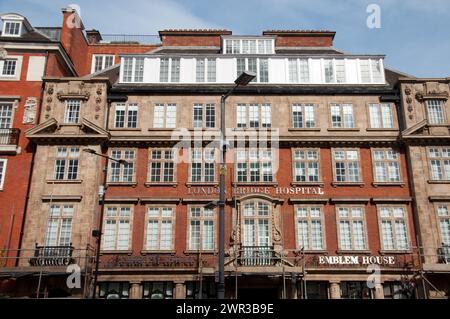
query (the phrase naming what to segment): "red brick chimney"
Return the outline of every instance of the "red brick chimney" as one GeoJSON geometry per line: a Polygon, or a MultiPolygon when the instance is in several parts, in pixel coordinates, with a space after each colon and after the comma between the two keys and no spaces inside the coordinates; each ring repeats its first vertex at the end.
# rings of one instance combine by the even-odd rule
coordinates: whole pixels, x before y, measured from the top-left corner
{"type": "Polygon", "coordinates": [[[80,17],[75,9],[70,7],[62,8],[63,17],[63,21],[61,35],[61,43],[64,48],[70,57],[79,75],[82,75],[83,71],[85,68],[86,59],[85,59],[88,48],[88,44],[85,37],[83,33],[84,27],[80,17]]]}
{"type": "Polygon", "coordinates": [[[276,36],[276,47],[329,47],[333,46],[333,40],[335,36],[336,32],[332,31],[318,30],[267,30],[261,34],[266,35],[276,36]]]}

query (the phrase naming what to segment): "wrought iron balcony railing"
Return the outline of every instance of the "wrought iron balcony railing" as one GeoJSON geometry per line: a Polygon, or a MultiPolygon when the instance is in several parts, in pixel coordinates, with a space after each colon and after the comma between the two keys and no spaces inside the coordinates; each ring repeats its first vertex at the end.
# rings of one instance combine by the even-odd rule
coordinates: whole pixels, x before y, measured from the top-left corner
{"type": "Polygon", "coordinates": [[[450,264],[450,245],[444,245],[438,249],[438,254],[440,262],[446,264],[450,264]]]}
{"type": "Polygon", "coordinates": [[[20,129],[16,128],[3,128],[1,129],[0,130],[0,145],[18,145],[20,134],[20,129]]]}
{"type": "Polygon", "coordinates": [[[238,260],[241,266],[274,266],[277,262],[273,246],[242,246],[238,260]]]}
{"type": "Polygon", "coordinates": [[[75,263],[75,259],[72,258],[74,247],[70,246],[36,246],[34,256],[30,258],[29,262],[31,266],[66,266],[75,263]]]}

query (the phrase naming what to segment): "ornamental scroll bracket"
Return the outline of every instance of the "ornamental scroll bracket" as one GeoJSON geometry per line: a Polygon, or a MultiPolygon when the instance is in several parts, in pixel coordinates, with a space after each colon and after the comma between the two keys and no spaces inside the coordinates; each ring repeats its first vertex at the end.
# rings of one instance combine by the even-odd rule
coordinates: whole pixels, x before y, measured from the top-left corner
{"type": "Polygon", "coordinates": [[[449,96],[449,92],[445,91],[433,91],[429,92],[417,92],[415,96],[416,99],[421,102],[426,101],[424,100],[439,99],[448,100],[449,96]]]}
{"type": "Polygon", "coordinates": [[[57,95],[58,100],[63,101],[63,100],[72,99],[79,99],[85,101],[89,100],[90,96],[90,92],[86,91],[85,92],[77,93],[66,93],[58,92],[57,95]]]}

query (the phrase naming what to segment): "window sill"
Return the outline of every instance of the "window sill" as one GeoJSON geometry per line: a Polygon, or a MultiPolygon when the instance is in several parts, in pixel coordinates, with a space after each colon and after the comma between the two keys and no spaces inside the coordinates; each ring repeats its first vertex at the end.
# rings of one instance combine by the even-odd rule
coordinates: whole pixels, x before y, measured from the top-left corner
{"type": "Polygon", "coordinates": [[[366,254],[370,255],[372,252],[369,250],[336,250],[337,254],[366,254]]]}
{"type": "MultiPolygon", "coordinates": [[[[304,254],[328,254],[328,251],[326,249],[323,249],[319,250],[304,250],[304,254]]],[[[301,251],[301,249],[298,250],[301,251]]]]}
{"type": "Polygon", "coordinates": [[[108,130],[113,131],[142,131],[142,129],[140,128],[111,128],[108,130]]]}
{"type": "Polygon", "coordinates": [[[364,187],[365,184],[362,182],[333,182],[331,183],[333,187],[342,186],[355,186],[364,187]]]}
{"type": "Polygon", "coordinates": [[[156,186],[161,187],[167,186],[168,187],[177,187],[178,183],[176,182],[146,182],[144,185],[147,187],[152,187],[156,186]]]}
{"type": "Polygon", "coordinates": [[[110,186],[131,186],[135,187],[137,186],[137,182],[108,182],[107,185],[110,186]]]}
{"type": "Polygon", "coordinates": [[[328,128],[327,131],[351,131],[353,132],[360,131],[360,128],[328,128]]]}
{"type": "Polygon", "coordinates": [[[134,252],[131,250],[101,250],[100,253],[102,255],[114,255],[118,254],[125,255],[130,255],[134,252]]]}
{"type": "Polygon", "coordinates": [[[141,250],[141,255],[154,254],[174,254],[177,252],[174,250],[141,250]]]}
{"type": "Polygon", "coordinates": [[[409,249],[406,250],[381,250],[379,251],[380,255],[399,254],[409,254],[413,252],[409,249]]]}
{"type": "Polygon", "coordinates": [[[20,81],[20,78],[15,75],[13,76],[0,76],[0,81],[20,81]]]}
{"type": "Polygon", "coordinates": [[[84,181],[82,180],[47,180],[46,183],[49,184],[80,184],[84,181]]]}
{"type": "Polygon", "coordinates": [[[322,187],[324,186],[324,182],[320,181],[316,182],[301,182],[293,181],[295,182],[291,182],[291,186],[317,186],[322,187]]]}
{"type": "Polygon", "coordinates": [[[164,131],[171,132],[177,130],[177,128],[149,128],[148,131],[164,131]]]}
{"type": "Polygon", "coordinates": [[[374,182],[371,184],[375,187],[392,186],[399,186],[404,187],[405,185],[405,183],[403,182],[374,182]]]}
{"type": "Polygon", "coordinates": [[[428,180],[427,183],[430,184],[450,184],[450,180],[428,180]]]}
{"type": "Polygon", "coordinates": [[[217,182],[189,182],[185,184],[187,185],[186,186],[190,188],[190,187],[201,186],[217,186],[220,184],[217,182]]]}
{"type": "Polygon", "coordinates": [[[399,131],[399,129],[397,128],[366,128],[366,131],[399,131]]]}
{"type": "Polygon", "coordinates": [[[235,186],[252,186],[256,187],[265,186],[271,186],[275,187],[279,185],[278,184],[277,182],[233,182],[232,185],[235,186]]]}
{"type": "Polygon", "coordinates": [[[184,253],[185,254],[215,254],[218,252],[214,250],[185,250],[184,253]]]}
{"type": "Polygon", "coordinates": [[[292,132],[303,131],[317,131],[315,132],[321,131],[321,128],[288,128],[288,131],[294,131],[292,132]]]}
{"type": "Polygon", "coordinates": [[[198,128],[194,128],[192,127],[187,130],[192,131],[211,131],[220,132],[220,129],[215,127],[209,128],[203,128],[205,127],[198,128]]]}

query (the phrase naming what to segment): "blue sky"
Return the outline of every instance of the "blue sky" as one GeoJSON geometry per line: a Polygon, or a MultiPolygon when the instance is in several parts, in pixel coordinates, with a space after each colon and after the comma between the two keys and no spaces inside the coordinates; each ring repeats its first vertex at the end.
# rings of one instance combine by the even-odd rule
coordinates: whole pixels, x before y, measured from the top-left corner
{"type": "Polygon", "coordinates": [[[61,8],[69,4],[76,4],[80,6],[82,19],[87,29],[95,28],[104,33],[156,34],[158,30],[169,28],[224,28],[232,30],[234,34],[259,35],[265,29],[326,29],[336,31],[335,47],[344,51],[352,53],[386,54],[386,66],[420,77],[450,77],[450,0],[263,0],[193,0],[189,1],[173,0],[75,0],[71,2],[66,0],[0,0],[0,12],[16,12],[27,16],[34,26],[59,26],[61,22],[61,8]],[[365,23],[369,14],[366,10],[367,6],[372,3],[381,6],[381,29],[369,29],[365,23]]]}

